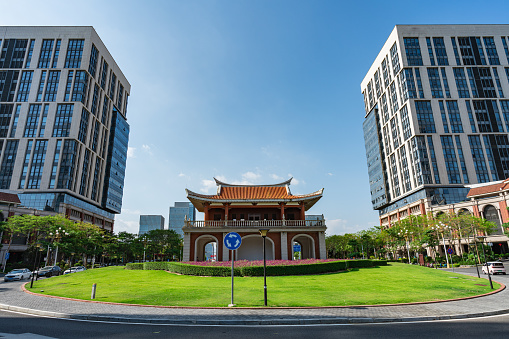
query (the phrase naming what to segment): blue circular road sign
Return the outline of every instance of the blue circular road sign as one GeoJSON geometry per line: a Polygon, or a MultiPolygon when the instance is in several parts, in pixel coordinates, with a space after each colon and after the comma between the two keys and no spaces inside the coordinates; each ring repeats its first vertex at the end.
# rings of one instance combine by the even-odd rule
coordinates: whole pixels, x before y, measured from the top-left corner
{"type": "Polygon", "coordinates": [[[452,248],[448,248],[447,251],[448,254],[453,254],[454,252],[452,248]]]}
{"type": "Polygon", "coordinates": [[[224,241],[225,246],[230,250],[235,250],[239,248],[240,246],[242,241],[241,238],[239,234],[235,232],[230,232],[225,236],[224,241]]]}

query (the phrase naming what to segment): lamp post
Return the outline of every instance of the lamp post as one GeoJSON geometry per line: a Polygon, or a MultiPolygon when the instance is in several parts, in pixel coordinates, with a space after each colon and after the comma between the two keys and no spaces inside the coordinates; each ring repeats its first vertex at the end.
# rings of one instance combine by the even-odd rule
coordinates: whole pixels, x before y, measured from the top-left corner
{"type": "Polygon", "coordinates": [[[479,278],[480,278],[480,274],[478,268],[477,261],[479,258],[479,255],[477,245],[477,238],[476,240],[474,236],[474,241],[476,249],[477,255],[478,257],[476,261],[475,257],[474,260],[476,269],[478,277],[479,278]]]}
{"type": "Polygon", "coordinates": [[[267,293],[266,274],[266,241],[265,241],[267,234],[269,231],[269,229],[260,229],[259,231],[263,239],[263,253],[264,271],[263,269],[264,275],[264,306],[267,306],[267,293]]]}
{"type": "Polygon", "coordinates": [[[443,241],[443,245],[446,258],[447,266],[447,268],[450,268],[448,256],[446,247],[445,242],[444,233],[444,229],[447,229],[448,227],[449,226],[445,226],[442,222],[439,222],[441,229],[440,229],[443,241]]]}
{"type": "Polygon", "coordinates": [[[487,260],[486,258],[484,245],[484,241],[486,238],[486,236],[478,236],[477,238],[482,240],[482,248],[483,256],[485,263],[486,269],[488,276],[490,284],[491,289],[495,289],[493,288],[493,284],[492,282],[490,273],[489,268],[487,264],[487,260]]]}
{"type": "Polygon", "coordinates": [[[36,273],[34,275],[34,272],[38,271],[38,262],[37,257],[38,259],[40,245],[38,242],[35,246],[36,248],[36,252],[34,260],[34,268],[32,274],[30,288],[34,287],[33,286],[34,276],[36,274],[38,275],[38,272],[36,273]]]}
{"type": "Polygon", "coordinates": [[[58,243],[60,239],[61,239],[63,235],[69,235],[69,233],[68,233],[60,227],[54,232],[55,233],[51,232],[48,234],[54,239],[52,240],[56,240],[57,244],[56,251],[55,250],[54,266],[56,266],[58,254],[58,250],[59,248],[58,243]]]}

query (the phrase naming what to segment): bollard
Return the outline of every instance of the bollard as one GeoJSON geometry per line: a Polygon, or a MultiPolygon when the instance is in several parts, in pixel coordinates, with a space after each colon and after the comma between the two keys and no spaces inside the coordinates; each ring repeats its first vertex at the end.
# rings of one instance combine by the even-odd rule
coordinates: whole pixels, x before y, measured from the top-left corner
{"type": "Polygon", "coordinates": [[[97,284],[95,282],[92,287],[91,299],[95,299],[96,289],[97,284]]]}

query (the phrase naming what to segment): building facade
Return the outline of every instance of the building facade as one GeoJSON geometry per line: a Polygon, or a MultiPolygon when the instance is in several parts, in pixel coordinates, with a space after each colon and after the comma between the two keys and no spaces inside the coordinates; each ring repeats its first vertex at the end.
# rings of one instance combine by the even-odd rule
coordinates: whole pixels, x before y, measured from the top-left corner
{"type": "Polygon", "coordinates": [[[196,220],[196,210],[193,204],[189,202],[175,202],[173,207],[170,206],[169,211],[169,230],[172,230],[179,234],[182,238],[184,234],[182,229],[185,225],[185,221],[188,220],[192,221],[196,220]]]}
{"type": "Polygon", "coordinates": [[[94,224],[113,232],[114,215],[121,212],[129,128],[126,116],[130,85],[120,69],[95,31],[93,27],[0,27],[0,191],[17,194],[23,207],[44,211],[61,213],[73,218],[94,224]]]}
{"type": "Polygon", "coordinates": [[[379,211],[381,226],[390,226],[391,222],[410,214],[424,214],[438,206],[454,204],[467,200],[467,195],[472,185],[502,180],[509,177],[509,25],[399,25],[394,28],[361,84],[365,107],[365,119],[363,124],[368,170],[373,208],[379,211]]]}
{"type": "Polygon", "coordinates": [[[164,228],[165,218],[161,215],[140,215],[139,229],[139,233],[138,233],[140,236],[147,233],[152,230],[164,230],[164,228]]]}
{"type": "Polygon", "coordinates": [[[228,184],[215,179],[218,192],[214,195],[205,195],[186,190],[188,198],[197,210],[204,213],[204,221],[191,221],[187,220],[184,229],[183,261],[205,261],[205,246],[210,243],[216,243],[216,261],[229,261],[231,257],[230,251],[223,245],[224,237],[231,232],[237,232],[242,238],[241,246],[236,250],[235,260],[263,260],[263,240],[259,233],[260,229],[269,230],[266,238],[267,252],[266,259],[271,260],[291,260],[293,256],[293,246],[296,242],[301,245],[301,259],[313,258],[320,259],[326,259],[325,236],[326,227],[324,221],[319,218],[306,219],[305,212],[315,204],[323,195],[323,189],[306,195],[293,195],[290,190],[290,183],[292,179],[282,183],[271,185],[238,185],[228,184]]]}

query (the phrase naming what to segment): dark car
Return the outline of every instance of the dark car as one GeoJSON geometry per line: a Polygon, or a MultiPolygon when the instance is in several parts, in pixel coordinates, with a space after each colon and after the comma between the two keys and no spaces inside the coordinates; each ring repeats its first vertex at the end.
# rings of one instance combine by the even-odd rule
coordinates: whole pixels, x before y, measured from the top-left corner
{"type": "Polygon", "coordinates": [[[37,274],[38,274],[39,277],[45,276],[43,277],[50,277],[55,275],[59,275],[61,274],[61,270],[59,266],[47,266],[38,270],[37,274]]]}

